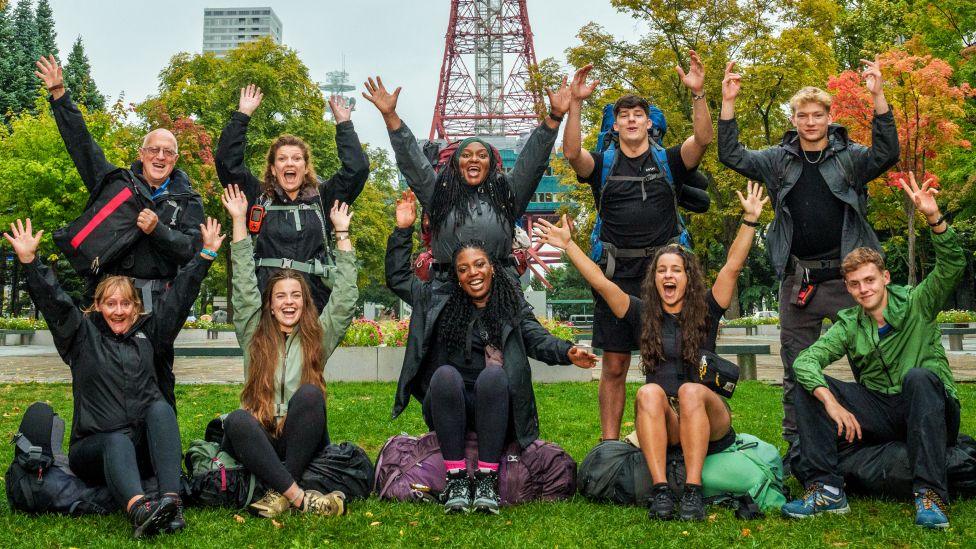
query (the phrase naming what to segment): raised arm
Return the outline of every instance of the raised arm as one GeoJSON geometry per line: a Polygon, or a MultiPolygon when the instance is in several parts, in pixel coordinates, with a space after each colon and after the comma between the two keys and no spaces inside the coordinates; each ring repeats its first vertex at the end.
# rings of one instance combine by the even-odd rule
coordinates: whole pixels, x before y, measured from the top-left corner
{"type": "Polygon", "coordinates": [[[589,258],[572,240],[568,220],[564,213],[559,226],[555,225],[541,218],[535,226],[536,234],[545,242],[564,251],[568,257],[590,286],[602,296],[616,317],[623,318],[626,314],[630,306],[630,297],[617,285],[606,277],[598,265],[589,258]]]}
{"type": "Polygon", "coordinates": [[[712,294],[717,304],[724,309],[728,308],[732,300],[738,277],[743,269],[754,240],[758,223],[764,204],[769,201],[769,197],[763,197],[763,189],[760,184],[750,181],[747,185],[747,194],[745,198],[740,191],[735,190],[743,209],[742,222],[732,244],[729,248],[726,262],[718,274],[712,288],[712,294]]]}
{"type": "Polygon", "coordinates": [[[741,89],[741,75],[733,72],[735,65],[733,61],[727,65],[722,85],[723,100],[720,117],[718,124],[718,158],[726,166],[747,178],[767,183],[763,175],[771,173],[771,158],[775,150],[771,148],[758,151],[749,150],[739,142],[739,130],[735,115],[735,101],[741,89]]]}
{"type": "Polygon", "coordinates": [[[231,257],[233,273],[232,281],[233,287],[232,300],[235,332],[240,346],[246,351],[260,319],[261,297],[256,277],[252,243],[247,231],[246,220],[248,200],[236,185],[228,185],[221,197],[221,201],[232,219],[231,257]]]}
{"type": "Polygon", "coordinates": [[[871,94],[874,106],[874,116],[872,122],[872,142],[870,147],[852,146],[851,150],[855,165],[855,172],[860,184],[864,185],[880,176],[897,163],[900,152],[900,145],[893,115],[884,96],[882,75],[879,62],[861,59],[866,68],[862,72],[866,87],[871,94]]]}
{"type": "Polygon", "coordinates": [[[385,274],[387,287],[405,302],[413,306],[415,293],[422,283],[414,276],[411,267],[412,239],[414,223],[416,219],[416,199],[412,191],[408,190],[403,192],[402,197],[396,201],[396,227],[393,232],[388,238],[385,262],[385,274]]]}
{"type": "Polygon", "coordinates": [[[260,88],[251,84],[241,89],[239,103],[239,110],[232,113],[231,118],[221,132],[215,157],[215,165],[219,181],[225,187],[232,184],[237,185],[247,196],[249,204],[253,204],[261,192],[262,184],[251,172],[246,165],[245,158],[247,144],[246,135],[249,122],[253,113],[260,104],[263,97],[260,88]]]}
{"type": "Polygon", "coordinates": [[[684,86],[692,93],[692,111],[693,135],[686,139],[681,148],[682,161],[687,169],[692,169],[698,166],[708,146],[712,141],[714,134],[710,113],[704,96],[704,80],[705,70],[699,55],[693,50],[689,50],[690,64],[688,73],[684,71],[680,65],[676,65],[676,70],[684,86]]]}
{"type": "Polygon", "coordinates": [[[319,321],[323,329],[323,345],[326,352],[331,353],[341,342],[356,310],[356,304],[358,297],[356,257],[349,236],[349,226],[352,214],[348,204],[335,202],[330,211],[330,219],[338,238],[336,256],[336,274],[331,296],[319,317],[319,321]]]}
{"type": "Polygon", "coordinates": [[[550,103],[550,113],[528,138],[508,176],[509,185],[515,196],[515,214],[520,216],[525,212],[541,178],[547,169],[558,132],[560,122],[569,108],[571,93],[565,77],[558,91],[547,90],[550,103]]]}
{"type": "Polygon", "coordinates": [[[331,204],[337,200],[351,205],[362,191],[368,178],[370,166],[368,157],[363,149],[351,119],[351,109],[344,98],[337,96],[331,96],[328,102],[336,124],[336,141],[338,157],[341,164],[340,169],[330,178],[320,186],[320,194],[323,198],[325,204],[331,204]]]}
{"type": "Polygon", "coordinates": [[[103,151],[90,134],[81,112],[72,101],[64,86],[62,70],[53,56],[46,58],[42,57],[35,63],[37,68],[35,75],[43,81],[45,87],[51,95],[49,99],[58,129],[71,158],[90,194],[107,174],[117,168],[107,161],[103,151]]]}
{"type": "Polygon", "coordinates": [[[593,68],[593,64],[589,64],[576,71],[570,87],[571,97],[568,108],[568,114],[563,136],[563,151],[564,157],[569,163],[578,177],[583,179],[587,178],[592,174],[595,164],[591,155],[582,148],[581,125],[582,104],[593,92],[600,81],[596,80],[587,83],[586,78],[593,68]]]}

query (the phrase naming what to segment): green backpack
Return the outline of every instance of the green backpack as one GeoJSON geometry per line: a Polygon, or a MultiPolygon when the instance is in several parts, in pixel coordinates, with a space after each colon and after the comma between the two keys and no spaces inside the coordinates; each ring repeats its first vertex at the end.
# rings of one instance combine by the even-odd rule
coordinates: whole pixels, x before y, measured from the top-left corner
{"type": "Polygon", "coordinates": [[[761,511],[767,512],[779,510],[786,502],[782,460],[778,451],[774,446],[752,435],[739,433],[736,437],[735,442],[723,451],[707,456],[704,463],[702,474],[703,496],[712,504],[733,503],[747,494],[761,511]]]}
{"type": "Polygon", "coordinates": [[[187,472],[190,476],[190,493],[193,500],[200,505],[236,508],[243,508],[263,495],[263,491],[260,487],[255,475],[249,472],[228,453],[222,450],[219,443],[202,440],[193,440],[186,452],[184,459],[187,472]]]}

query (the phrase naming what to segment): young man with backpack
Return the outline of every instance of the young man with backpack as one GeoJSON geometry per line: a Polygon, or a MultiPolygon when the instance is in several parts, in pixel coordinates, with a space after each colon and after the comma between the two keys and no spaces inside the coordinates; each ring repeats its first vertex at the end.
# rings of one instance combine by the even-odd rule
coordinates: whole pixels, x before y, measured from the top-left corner
{"type": "MultiPolygon", "coordinates": [[[[564,133],[563,154],[581,181],[591,185],[600,222],[593,239],[593,255],[608,277],[630,295],[638,295],[645,272],[657,248],[669,243],[684,231],[677,207],[685,185],[691,184],[694,173],[713,135],[712,121],[704,98],[704,67],[697,53],[690,50],[690,68],[687,73],[677,66],[682,83],[692,94],[694,134],[678,145],[665,149],[652,136],[652,132],[665,130],[663,115],[654,123],[651,115],[660,116],[660,111],[651,108],[647,100],[634,95],[624,95],[613,104],[612,144],[595,152],[583,151],[581,137],[581,113],[583,101],[590,96],[599,82],[585,82],[592,65],[581,68],[573,78],[568,119],[564,133]]],[[[595,293],[593,345],[604,350],[599,396],[602,439],[619,439],[620,423],[626,398],[625,382],[631,359],[631,352],[640,348],[626,320],[617,318],[609,309],[602,297],[595,293]]]]}
{"type": "Polygon", "coordinates": [[[795,401],[801,446],[796,476],[806,484],[806,494],[781,508],[785,516],[805,518],[822,513],[845,513],[849,510],[838,465],[839,449],[857,448],[864,440],[874,444],[898,440],[907,442],[909,468],[913,473],[917,525],[928,528],[948,529],[947,507],[948,493],[946,447],[955,443],[960,425],[960,404],[937,322],[937,315],[963,275],[967,265],[966,254],[937,206],[933,181],[925,181],[920,190],[912,173],[901,186],[931,227],[936,260],[934,269],[915,287],[892,285],[881,254],[871,248],[859,247],[846,256],[841,267],[844,284],[858,306],[839,311],[837,320],[828,332],[799,355],[793,365],[796,378],[803,390],[797,391],[795,401]],[[856,382],[843,382],[824,376],[823,369],[845,355],[850,359],[856,382]]]}
{"type": "Polygon", "coordinates": [[[722,163],[745,177],[763,182],[773,203],[774,218],[767,231],[766,242],[772,266],[780,283],[779,300],[781,356],[784,367],[784,406],[783,437],[791,445],[785,460],[788,470],[798,455],[797,419],[794,404],[796,389],[793,364],[798,354],[817,340],[824,317],[836,321],[838,310],[855,305],[841,276],[841,260],[855,248],[864,247],[880,251],[880,244],[866,217],[867,185],[896,163],[899,156],[899,143],[893,115],[885,99],[879,62],[862,60],[865,66],[862,76],[873,100],[872,145],[868,147],[850,141],[845,127],[830,123],[831,96],[821,89],[805,86],[790,99],[793,128],[787,131],[779,145],[760,150],[751,150],[740,144],[738,123],[735,118],[735,102],[741,88],[741,76],[733,72],[734,62],[727,64],[722,87],[723,100],[718,129],[718,156],[722,163]]]}

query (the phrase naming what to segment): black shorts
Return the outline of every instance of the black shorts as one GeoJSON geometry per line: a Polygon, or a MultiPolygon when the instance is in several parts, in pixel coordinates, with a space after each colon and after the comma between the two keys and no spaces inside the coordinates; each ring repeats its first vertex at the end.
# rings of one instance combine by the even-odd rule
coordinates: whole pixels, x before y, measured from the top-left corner
{"type": "MultiPolygon", "coordinates": [[[[638,327],[634,327],[628,322],[615,316],[603,298],[597,292],[593,291],[595,305],[593,317],[593,335],[592,346],[607,352],[629,353],[640,348],[640,343],[636,335],[638,327]]],[[[612,280],[625,292],[640,298],[641,295],[642,276],[632,278],[621,278],[612,280]]]]}

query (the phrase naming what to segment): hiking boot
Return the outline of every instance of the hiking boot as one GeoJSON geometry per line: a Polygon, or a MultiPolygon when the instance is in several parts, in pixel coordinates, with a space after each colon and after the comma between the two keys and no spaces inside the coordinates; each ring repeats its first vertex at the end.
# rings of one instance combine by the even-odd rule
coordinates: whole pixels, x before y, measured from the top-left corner
{"type": "Polygon", "coordinates": [[[446,514],[452,514],[470,511],[472,503],[471,494],[472,484],[465,469],[458,472],[448,472],[445,487],[441,495],[441,498],[444,504],[446,514]]]}
{"type": "Polygon", "coordinates": [[[686,482],[679,506],[678,516],[680,520],[687,521],[701,521],[705,519],[705,508],[702,493],[702,488],[700,485],[688,484],[686,482]]]}
{"type": "Polygon", "coordinates": [[[497,471],[486,471],[478,470],[475,474],[473,505],[474,511],[487,514],[499,514],[499,508],[500,496],[498,490],[498,484],[499,476],[497,471]]]}
{"type": "Polygon", "coordinates": [[[333,491],[327,494],[323,494],[315,490],[305,490],[303,501],[300,510],[304,513],[311,513],[323,516],[338,516],[345,515],[347,511],[345,503],[345,494],[340,491],[333,491]]]}
{"type": "Polygon", "coordinates": [[[127,513],[133,525],[133,538],[137,539],[153,536],[157,534],[172,521],[177,509],[176,499],[166,495],[157,500],[143,496],[134,503],[127,513]]]}
{"type": "Polygon", "coordinates": [[[179,532],[186,528],[186,523],[183,512],[184,509],[182,501],[178,496],[174,496],[177,505],[177,509],[169,523],[162,529],[163,533],[171,534],[179,532]]]}
{"type": "Polygon", "coordinates": [[[653,485],[650,497],[648,499],[648,514],[649,518],[659,520],[672,520],[674,516],[675,501],[671,490],[667,482],[653,485]]]}
{"type": "Polygon", "coordinates": [[[825,489],[824,484],[818,482],[810,485],[802,498],[787,502],[780,511],[786,516],[794,518],[808,518],[821,513],[847,514],[850,510],[846,496],[842,488],[837,495],[825,489]]]}
{"type": "Polygon", "coordinates": [[[252,503],[248,508],[249,512],[254,515],[265,518],[273,518],[285,513],[290,509],[291,505],[290,501],[284,496],[274,490],[269,489],[262,498],[252,503]]]}
{"type": "Polygon", "coordinates": [[[936,492],[930,489],[922,488],[915,496],[916,517],[915,524],[922,527],[932,529],[945,529],[949,527],[949,522],[946,511],[948,506],[936,492]]]}

